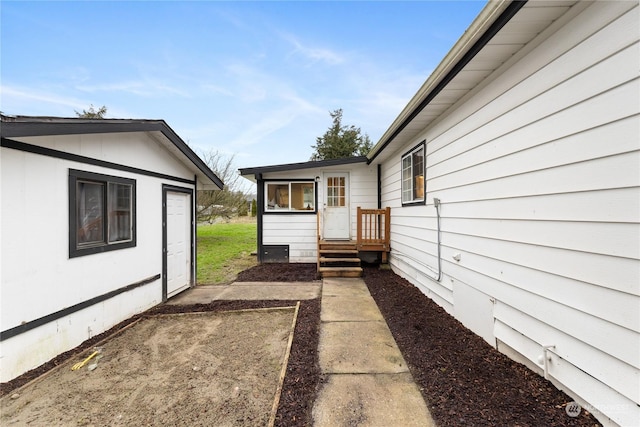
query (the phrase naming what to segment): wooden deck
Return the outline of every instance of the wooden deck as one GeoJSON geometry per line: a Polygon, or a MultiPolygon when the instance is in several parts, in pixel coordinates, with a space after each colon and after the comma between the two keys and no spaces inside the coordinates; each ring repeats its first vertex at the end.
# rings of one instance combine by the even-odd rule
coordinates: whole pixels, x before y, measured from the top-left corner
{"type": "Polygon", "coordinates": [[[361,261],[358,255],[361,252],[372,251],[381,253],[383,263],[387,263],[390,249],[390,208],[382,209],[363,209],[357,207],[357,240],[325,240],[321,238],[320,229],[320,222],[318,218],[318,256],[317,267],[321,277],[362,277],[361,261]]]}

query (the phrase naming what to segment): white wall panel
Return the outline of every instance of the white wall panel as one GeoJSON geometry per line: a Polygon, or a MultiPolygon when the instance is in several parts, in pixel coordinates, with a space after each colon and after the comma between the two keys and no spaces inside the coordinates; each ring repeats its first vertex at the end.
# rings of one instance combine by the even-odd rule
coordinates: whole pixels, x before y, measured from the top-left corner
{"type": "MultiPolygon", "coordinates": [[[[382,166],[382,205],[392,207],[392,267],[488,341],[497,338],[499,349],[513,349],[527,359],[529,366],[537,360],[542,345],[555,344],[558,352],[550,372],[558,385],[580,396],[617,422],[629,422],[638,411],[640,364],[640,105],[639,100],[640,22],[638,2],[579,3],[480,85],[386,160],[382,166]],[[400,154],[426,138],[426,206],[402,207],[400,200],[400,154]],[[432,280],[437,267],[437,238],[435,210],[431,205],[434,197],[441,198],[442,282],[432,280]],[[489,334],[487,310],[469,311],[469,303],[480,294],[495,302],[495,329],[489,334]],[[627,409],[618,412],[613,404],[627,409]]],[[[515,19],[504,31],[515,31],[515,19]]]]}

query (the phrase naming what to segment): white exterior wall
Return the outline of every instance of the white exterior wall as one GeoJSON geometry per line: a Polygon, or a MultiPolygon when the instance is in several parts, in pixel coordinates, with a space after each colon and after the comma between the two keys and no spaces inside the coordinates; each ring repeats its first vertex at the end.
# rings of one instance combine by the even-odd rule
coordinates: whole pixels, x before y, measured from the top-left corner
{"type": "MultiPolygon", "coordinates": [[[[319,176],[321,181],[317,183],[318,201],[318,214],[322,215],[325,194],[322,179],[325,172],[344,172],[349,173],[349,195],[352,238],[355,238],[357,219],[357,207],[368,208],[377,208],[377,171],[373,168],[363,164],[352,164],[319,169],[303,169],[299,170],[266,174],[262,177],[266,180],[274,180],[293,181],[301,179],[314,179],[319,176]]],[[[289,262],[302,263],[317,263],[317,220],[316,215],[305,213],[288,213],[282,214],[267,213],[262,216],[263,228],[263,245],[289,245],[289,262]]]]}
{"type": "MultiPolygon", "coordinates": [[[[3,331],[42,317],[162,273],[162,183],[190,188],[194,185],[9,149],[2,147],[1,162],[1,265],[0,324],[3,331]],[[69,232],[68,191],[69,169],[77,169],[136,180],[136,246],[102,253],[69,258],[69,232]]],[[[78,345],[85,340],[108,329],[123,320],[161,302],[162,298],[162,278],[57,320],[0,342],[0,381],[7,381],[78,345]]],[[[115,135],[107,145],[106,136],[94,136],[106,139],[99,150],[92,150],[93,137],[87,135],[67,137],[68,145],[62,137],[44,138],[19,138],[30,144],[55,141],[55,149],[145,169],[193,180],[193,173],[173,159],[164,149],[140,134],[115,135]]]]}
{"type": "Polygon", "coordinates": [[[639,29],[638,2],[595,2],[551,34],[541,34],[534,49],[518,55],[423,133],[383,164],[382,189],[383,206],[392,206],[391,241],[391,264],[396,272],[409,280],[469,328],[502,351],[542,373],[538,360],[544,345],[552,345],[549,378],[562,389],[574,395],[603,421],[636,426],[640,417],[640,208],[639,29]],[[427,206],[400,207],[400,154],[426,138],[427,206]],[[437,259],[437,229],[433,198],[441,198],[442,280],[436,283],[437,259]]]}

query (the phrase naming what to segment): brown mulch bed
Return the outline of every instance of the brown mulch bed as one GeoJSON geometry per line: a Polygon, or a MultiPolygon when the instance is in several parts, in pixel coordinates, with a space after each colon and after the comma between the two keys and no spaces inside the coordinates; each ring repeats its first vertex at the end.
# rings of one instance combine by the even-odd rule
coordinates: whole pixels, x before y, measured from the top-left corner
{"type": "MultiPolygon", "coordinates": [[[[482,426],[592,426],[599,424],[592,415],[583,410],[578,418],[567,417],[564,406],[573,400],[538,375],[500,353],[466,328],[412,285],[392,272],[371,267],[365,269],[364,280],[383,315],[438,425],[443,426],[477,425],[482,426]]],[[[317,355],[320,319],[320,299],[301,302],[294,338],[276,420],[277,426],[307,426],[312,424],[312,407],[322,380],[317,355]]],[[[186,306],[162,305],[132,318],[97,336],[68,352],[10,382],[0,384],[0,395],[4,395],[101,340],[140,317],[163,313],[234,310],[239,309],[290,306],[292,301],[217,301],[212,303],[186,306]]],[[[238,281],[310,281],[318,279],[315,264],[262,264],[241,272],[238,281]]]]}
{"type": "Polygon", "coordinates": [[[312,263],[263,263],[255,266],[239,273],[236,280],[242,282],[259,282],[263,281],[274,282],[280,281],[285,282],[307,282],[321,279],[317,271],[317,265],[312,263]]]}
{"type": "Polygon", "coordinates": [[[364,280],[384,317],[427,403],[438,426],[482,425],[486,426],[596,426],[601,424],[584,409],[577,418],[568,417],[565,410],[565,405],[573,400],[542,377],[499,352],[452,317],[414,286],[391,271],[368,267],[364,274],[364,280]]]}

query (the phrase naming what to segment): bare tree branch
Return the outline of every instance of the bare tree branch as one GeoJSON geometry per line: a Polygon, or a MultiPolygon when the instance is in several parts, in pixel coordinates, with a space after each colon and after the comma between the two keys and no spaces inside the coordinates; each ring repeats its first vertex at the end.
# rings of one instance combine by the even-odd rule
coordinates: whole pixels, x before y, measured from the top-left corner
{"type": "Polygon", "coordinates": [[[247,214],[250,208],[250,200],[248,199],[251,193],[251,189],[248,185],[248,181],[240,176],[234,164],[235,155],[225,156],[217,150],[212,150],[201,154],[201,157],[209,167],[225,184],[223,190],[219,191],[202,190],[198,192],[198,202],[197,213],[198,221],[212,222],[217,218],[221,217],[227,219],[242,214],[247,214]]]}

